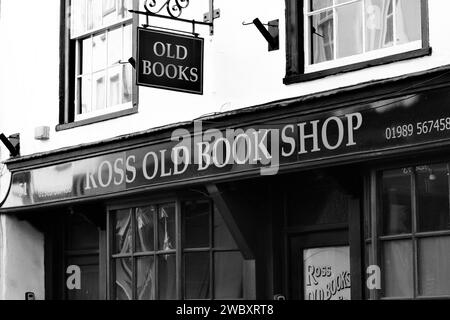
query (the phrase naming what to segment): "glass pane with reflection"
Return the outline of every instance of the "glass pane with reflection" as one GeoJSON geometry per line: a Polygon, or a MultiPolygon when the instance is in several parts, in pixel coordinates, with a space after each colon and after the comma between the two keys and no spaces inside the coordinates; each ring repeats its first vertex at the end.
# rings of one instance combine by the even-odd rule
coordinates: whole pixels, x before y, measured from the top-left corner
{"type": "Polygon", "coordinates": [[[185,299],[193,299],[197,300],[202,299],[210,299],[210,252],[204,253],[194,253],[185,255],[185,299]]]}
{"type": "Polygon", "coordinates": [[[155,287],[156,283],[155,274],[155,260],[153,256],[149,257],[144,257],[136,259],[137,267],[137,300],[155,300],[155,287]]]}
{"type": "Polygon", "coordinates": [[[243,298],[243,265],[244,261],[241,252],[222,252],[220,253],[216,253],[214,257],[214,282],[215,292],[214,299],[239,299],[243,298]]]}
{"type": "Polygon", "coordinates": [[[316,14],[310,17],[311,60],[311,63],[318,63],[335,59],[334,58],[334,33],[333,24],[334,20],[333,15],[333,10],[329,10],[316,14]]]}
{"type": "Polygon", "coordinates": [[[184,248],[210,248],[210,203],[206,201],[201,202],[199,201],[191,201],[183,204],[184,230],[184,248]]]}
{"type": "Polygon", "coordinates": [[[172,250],[176,249],[176,213],[175,204],[168,204],[166,205],[160,206],[158,214],[158,250],[165,251],[172,250]]]}
{"type": "Polygon", "coordinates": [[[405,241],[391,241],[384,243],[384,266],[382,270],[384,278],[384,297],[405,298],[409,298],[413,297],[414,291],[413,268],[412,240],[407,240],[405,241]]]}
{"type": "Polygon", "coordinates": [[[136,252],[151,252],[155,251],[155,227],[154,220],[156,216],[157,209],[154,205],[149,207],[137,208],[136,213],[136,228],[137,232],[136,237],[136,252]]]}
{"type": "Polygon", "coordinates": [[[337,30],[337,58],[341,58],[363,53],[363,36],[362,32],[363,28],[362,9],[362,1],[342,6],[336,8],[337,30]]]}
{"type": "Polygon", "coordinates": [[[310,5],[310,11],[314,11],[330,7],[333,5],[333,0],[311,0],[310,5]]]}
{"type": "Polygon", "coordinates": [[[421,0],[396,0],[396,30],[397,44],[402,44],[414,41],[421,40],[421,34],[422,30],[421,23],[421,0]]]}
{"type": "Polygon", "coordinates": [[[173,300],[177,299],[176,286],[176,255],[162,255],[158,257],[158,295],[160,300],[173,300]]]}
{"type": "Polygon", "coordinates": [[[375,50],[392,46],[393,45],[394,33],[393,0],[365,0],[365,17],[366,47],[366,51],[375,50]]]}
{"type": "Polygon", "coordinates": [[[403,168],[405,169],[400,169],[383,172],[382,181],[382,207],[383,235],[391,235],[411,233],[412,231],[411,218],[411,180],[412,168],[403,168]]]}
{"type": "Polygon", "coordinates": [[[434,297],[441,296],[450,296],[450,237],[440,237],[438,238],[428,238],[419,240],[419,294],[422,296],[434,297]]]}
{"type": "Polygon", "coordinates": [[[117,254],[127,254],[131,253],[132,249],[132,220],[131,210],[121,210],[116,212],[115,219],[115,241],[114,252],[117,254]]]}
{"type": "Polygon", "coordinates": [[[424,232],[435,231],[450,230],[449,183],[449,172],[447,164],[441,164],[437,165],[423,166],[415,168],[417,177],[416,183],[417,187],[417,196],[418,232],[424,232]]]}
{"type": "Polygon", "coordinates": [[[118,300],[133,300],[132,291],[132,279],[133,274],[132,259],[128,258],[129,259],[115,259],[115,281],[114,285],[115,299],[118,300]]]}
{"type": "Polygon", "coordinates": [[[221,215],[219,211],[215,207],[214,216],[214,247],[222,249],[238,249],[237,245],[233,237],[221,215]]]}

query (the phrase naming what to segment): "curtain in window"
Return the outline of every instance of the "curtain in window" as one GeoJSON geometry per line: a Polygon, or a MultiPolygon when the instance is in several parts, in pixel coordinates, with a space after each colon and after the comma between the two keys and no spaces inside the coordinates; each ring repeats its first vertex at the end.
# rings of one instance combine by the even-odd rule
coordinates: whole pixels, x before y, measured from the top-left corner
{"type": "Polygon", "coordinates": [[[391,46],[393,45],[393,11],[392,0],[366,0],[366,51],[374,50],[391,46]]]}

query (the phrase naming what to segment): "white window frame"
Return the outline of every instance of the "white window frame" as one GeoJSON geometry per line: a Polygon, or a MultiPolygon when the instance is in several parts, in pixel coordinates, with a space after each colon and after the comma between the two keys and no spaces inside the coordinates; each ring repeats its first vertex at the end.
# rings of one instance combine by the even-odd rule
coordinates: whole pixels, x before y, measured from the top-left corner
{"type": "MultiPolygon", "coordinates": [[[[311,73],[363,62],[398,54],[416,50],[423,48],[423,39],[403,44],[396,44],[396,22],[393,23],[394,31],[394,45],[390,47],[370,51],[366,51],[366,37],[363,31],[363,41],[362,45],[363,49],[363,53],[341,58],[337,58],[336,42],[337,35],[336,30],[337,28],[336,9],[342,6],[348,5],[353,3],[362,2],[362,25],[365,26],[365,0],[349,0],[340,4],[336,4],[336,0],[333,0],[333,4],[331,7],[327,7],[310,12],[311,0],[306,0],[303,7],[304,25],[304,52],[305,56],[304,59],[305,73],[311,73]],[[315,64],[311,63],[311,40],[310,36],[311,32],[309,16],[326,11],[332,9],[334,18],[333,21],[334,48],[333,52],[334,56],[333,60],[321,62],[315,64]]],[[[394,20],[396,15],[396,7],[394,4],[393,8],[394,20]]],[[[421,22],[423,21],[423,17],[421,17],[421,22]]],[[[424,13],[421,10],[421,15],[424,13]]]]}
{"type": "MultiPolygon", "coordinates": [[[[108,36],[110,31],[118,28],[122,28],[122,43],[123,41],[123,30],[127,25],[134,29],[133,18],[132,14],[130,16],[88,31],[76,34],[70,38],[70,41],[75,41],[75,54],[74,61],[75,65],[74,84],[75,95],[74,116],[74,122],[86,120],[113,113],[133,108],[134,106],[133,97],[130,102],[108,107],[108,70],[115,66],[119,66],[121,64],[108,65],[108,36]],[[81,113],[82,104],[81,87],[81,80],[83,76],[81,72],[81,60],[82,62],[81,42],[88,38],[92,38],[102,33],[106,33],[106,58],[105,69],[103,69],[105,77],[105,108],[91,111],[87,113],[81,113]]],[[[93,86],[91,92],[91,106],[93,102],[93,86]]],[[[89,73],[92,77],[95,74],[92,70],[92,65],[89,73]]],[[[131,95],[134,96],[134,85],[132,82],[132,90],[131,95]]],[[[121,57],[125,54],[123,45],[121,49],[122,50],[121,57]]],[[[133,6],[136,4],[134,0],[132,2],[133,6]]],[[[132,39],[131,43],[133,43],[133,34],[132,39]]],[[[123,89],[121,85],[121,92],[123,89]]]]}

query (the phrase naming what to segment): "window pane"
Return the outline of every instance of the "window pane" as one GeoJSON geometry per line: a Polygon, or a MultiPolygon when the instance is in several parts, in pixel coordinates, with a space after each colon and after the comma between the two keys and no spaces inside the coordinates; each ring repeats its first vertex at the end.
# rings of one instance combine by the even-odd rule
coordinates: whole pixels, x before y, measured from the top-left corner
{"type": "Polygon", "coordinates": [[[96,225],[87,221],[85,217],[84,219],[81,215],[76,214],[69,217],[67,221],[67,245],[66,249],[75,251],[88,250],[98,250],[99,246],[99,231],[96,225]]]}
{"type": "Polygon", "coordinates": [[[129,210],[124,210],[116,212],[115,236],[115,247],[114,251],[117,255],[119,253],[124,254],[131,253],[132,249],[132,232],[131,211],[129,210]]]}
{"type": "Polygon", "coordinates": [[[333,5],[333,0],[311,0],[311,11],[313,11],[329,7],[333,5]]]}
{"type": "Polygon", "coordinates": [[[107,89],[108,93],[108,101],[107,103],[108,107],[117,106],[115,105],[121,104],[122,101],[121,96],[121,74],[123,69],[121,65],[108,69],[108,85],[107,89]]]}
{"type": "Polygon", "coordinates": [[[185,299],[210,299],[210,252],[204,253],[186,254],[185,259],[185,299]]]}
{"type": "Polygon", "coordinates": [[[159,290],[158,295],[160,300],[174,300],[177,298],[176,289],[176,255],[163,255],[158,257],[158,288],[159,290]]]}
{"type": "Polygon", "coordinates": [[[327,11],[314,15],[310,18],[311,38],[311,47],[312,63],[318,63],[334,59],[334,47],[333,14],[333,10],[327,10],[327,11]]]}
{"type": "Polygon", "coordinates": [[[122,28],[118,28],[108,32],[108,65],[112,65],[118,63],[122,58],[122,28]]]}
{"type": "Polygon", "coordinates": [[[224,253],[216,253],[214,263],[214,276],[215,280],[214,284],[215,288],[215,299],[239,299],[243,298],[243,258],[240,252],[228,252],[224,253]]]}
{"type": "Polygon", "coordinates": [[[388,47],[393,45],[393,0],[365,0],[366,28],[366,50],[369,51],[378,49],[388,47]]]}
{"type": "Polygon", "coordinates": [[[119,17],[122,18],[128,18],[132,16],[132,15],[128,10],[134,9],[133,8],[133,0],[119,0],[119,17]]]}
{"type": "Polygon", "coordinates": [[[142,258],[136,259],[137,263],[137,300],[155,300],[155,266],[154,261],[155,261],[154,257],[146,257],[142,258]]]}
{"type": "Polygon", "coordinates": [[[450,295],[450,237],[444,237],[442,238],[435,238],[423,239],[419,241],[419,294],[422,296],[435,296],[450,295]]]}
{"type": "Polygon", "coordinates": [[[184,234],[184,244],[185,248],[210,248],[210,202],[199,202],[193,201],[184,203],[183,208],[185,233],[184,234]]]}
{"type": "Polygon", "coordinates": [[[418,214],[418,228],[419,232],[435,231],[448,230],[450,227],[450,221],[449,217],[450,213],[449,202],[449,185],[448,187],[449,173],[446,163],[439,165],[425,166],[416,168],[417,176],[417,196],[418,206],[417,210],[418,214]]]}
{"type": "Polygon", "coordinates": [[[362,2],[357,2],[352,4],[341,6],[336,9],[337,15],[337,57],[340,58],[362,53],[363,49],[362,20],[362,2]]]}
{"type": "Polygon", "coordinates": [[[387,171],[383,173],[382,184],[383,191],[382,202],[383,235],[389,235],[411,233],[411,169],[406,169],[387,171]]]}
{"type": "Polygon", "coordinates": [[[115,282],[114,286],[115,298],[117,300],[132,300],[132,259],[116,259],[115,262],[115,282]]]}
{"type": "Polygon", "coordinates": [[[81,70],[81,74],[89,74],[91,73],[92,59],[92,39],[90,38],[86,38],[88,39],[83,40],[81,44],[82,56],[81,70]]]}
{"type": "Polygon", "coordinates": [[[220,213],[215,208],[214,217],[214,248],[231,249],[238,249],[237,245],[220,213]]]}
{"type": "Polygon", "coordinates": [[[406,43],[418,40],[421,40],[421,0],[396,0],[396,21],[397,39],[397,43],[400,44],[406,43]]]}
{"type": "Polygon", "coordinates": [[[413,264],[412,245],[412,241],[408,240],[409,241],[392,241],[384,243],[384,266],[383,270],[384,274],[384,297],[391,297],[402,298],[413,297],[414,288],[413,275],[413,264]]]}
{"type": "Polygon", "coordinates": [[[71,34],[72,38],[93,30],[113,24],[123,19],[131,18],[131,13],[128,12],[128,9],[132,9],[132,0],[71,0],[71,34]]]}
{"type": "Polygon", "coordinates": [[[176,224],[175,213],[176,213],[174,204],[167,205],[161,206],[158,215],[158,249],[164,251],[176,249],[176,224]]]}
{"type": "Polygon", "coordinates": [[[156,212],[156,207],[153,206],[149,207],[138,208],[136,212],[136,227],[137,231],[136,240],[136,252],[151,252],[155,251],[155,233],[154,219],[156,212]]]}
{"type": "Polygon", "coordinates": [[[102,26],[102,2],[97,0],[87,0],[86,17],[87,15],[87,26],[85,30],[83,31],[90,31],[90,30],[98,28],[102,26]]]}
{"type": "Polygon", "coordinates": [[[122,58],[126,61],[131,57],[133,56],[132,49],[133,49],[132,42],[132,25],[130,24],[126,26],[125,26],[123,30],[123,56],[122,58]]]}
{"type": "MultiPolygon", "coordinates": [[[[118,10],[116,0],[103,0],[102,7],[102,11],[103,25],[107,25],[113,23],[118,20],[118,10]]],[[[102,1],[97,1],[100,2],[102,1]]]]}
{"type": "Polygon", "coordinates": [[[93,106],[92,110],[98,110],[105,109],[106,107],[106,91],[105,76],[105,72],[100,72],[93,75],[93,95],[92,100],[93,106]]]}
{"type": "Polygon", "coordinates": [[[92,84],[91,77],[89,76],[85,76],[81,78],[81,113],[84,114],[92,111],[92,104],[91,100],[92,98],[91,94],[92,90],[92,84]]]}
{"type": "Polygon", "coordinates": [[[93,50],[93,72],[94,72],[105,69],[106,67],[107,50],[106,43],[106,35],[107,34],[103,33],[99,35],[94,37],[93,38],[93,44],[92,42],[93,50]]]}
{"type": "Polygon", "coordinates": [[[122,66],[122,87],[123,85],[122,92],[122,103],[126,103],[131,102],[132,98],[132,67],[130,64],[126,64],[122,66]]]}

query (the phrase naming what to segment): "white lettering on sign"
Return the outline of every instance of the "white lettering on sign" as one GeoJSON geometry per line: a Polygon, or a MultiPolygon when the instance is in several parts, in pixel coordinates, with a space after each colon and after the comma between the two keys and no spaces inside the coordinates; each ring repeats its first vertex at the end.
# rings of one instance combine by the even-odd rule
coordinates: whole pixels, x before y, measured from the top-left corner
{"type": "MultiPolygon", "coordinates": [[[[172,80],[176,79],[179,80],[191,82],[197,82],[199,78],[198,68],[189,68],[191,67],[175,64],[169,64],[165,65],[160,62],[154,62],[147,60],[142,60],[143,74],[147,76],[151,75],[160,78],[166,77],[172,80]]],[[[156,56],[182,61],[186,60],[188,56],[188,50],[185,46],[179,45],[174,45],[169,43],[157,42],[153,46],[153,51],[156,56]]]]}
{"type": "MultiPolygon", "coordinates": [[[[209,169],[223,169],[229,166],[256,166],[260,168],[262,175],[274,175],[278,173],[281,164],[289,157],[296,157],[295,161],[301,161],[302,156],[310,160],[312,154],[324,151],[344,152],[344,148],[357,148],[356,134],[363,124],[363,119],[361,113],[353,113],[348,115],[334,116],[321,120],[311,120],[274,129],[229,129],[223,130],[211,129],[203,132],[202,122],[195,122],[193,135],[187,129],[179,129],[173,132],[171,140],[173,144],[168,148],[157,150],[145,150],[140,156],[123,154],[116,157],[101,161],[100,164],[85,173],[85,190],[116,187],[116,189],[135,182],[139,176],[139,181],[150,181],[182,175],[189,171],[190,166],[195,166],[195,171],[199,173],[209,169]]],[[[156,48],[162,53],[165,46],[156,48]]]]}
{"type": "Polygon", "coordinates": [[[350,253],[349,247],[335,247],[333,248],[310,249],[304,251],[304,288],[305,300],[350,300],[351,296],[350,253]]]}

